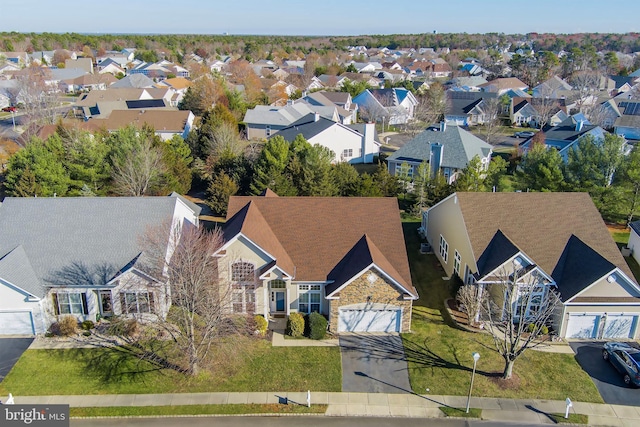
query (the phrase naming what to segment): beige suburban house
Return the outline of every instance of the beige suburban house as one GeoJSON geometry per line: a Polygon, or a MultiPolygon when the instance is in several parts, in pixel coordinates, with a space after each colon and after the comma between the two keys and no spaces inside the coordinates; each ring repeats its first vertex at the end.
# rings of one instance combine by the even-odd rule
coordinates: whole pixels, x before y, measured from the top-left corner
{"type": "Polygon", "coordinates": [[[520,292],[537,292],[536,298],[531,298],[526,312],[538,310],[537,302],[544,300],[545,294],[553,287],[559,292],[563,308],[557,313],[553,327],[560,337],[579,339],[636,339],[640,334],[638,323],[640,315],[640,288],[592,201],[587,193],[455,193],[423,213],[422,228],[447,276],[457,275],[466,283],[483,287],[496,280],[496,276],[511,277],[515,271],[523,280],[520,292]]]}
{"type": "Polygon", "coordinates": [[[231,197],[224,231],[225,245],[217,252],[220,278],[230,281],[233,290],[232,305],[233,312],[262,314],[267,318],[284,317],[293,312],[305,313],[318,312],[329,318],[329,329],[336,332],[405,332],[410,330],[412,302],[419,297],[412,284],[397,202],[396,198],[279,197],[268,189],[263,196],[231,197]]]}

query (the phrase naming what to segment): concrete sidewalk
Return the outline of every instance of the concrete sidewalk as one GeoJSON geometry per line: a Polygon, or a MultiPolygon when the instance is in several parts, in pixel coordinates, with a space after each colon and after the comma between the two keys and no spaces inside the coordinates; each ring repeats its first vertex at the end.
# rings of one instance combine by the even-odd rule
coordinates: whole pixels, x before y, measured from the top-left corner
{"type": "MultiPolygon", "coordinates": [[[[165,394],[52,396],[14,396],[15,404],[68,404],[73,407],[146,406],[213,404],[282,403],[306,405],[307,393],[295,392],[249,392],[245,393],[187,393],[165,394]]],[[[438,408],[443,405],[463,409],[466,405],[466,396],[449,396],[402,394],[322,392],[311,392],[311,404],[328,404],[326,416],[356,416],[441,418],[445,416],[438,408]]],[[[555,424],[546,414],[551,413],[565,413],[565,401],[507,399],[471,397],[471,407],[482,409],[482,419],[503,422],[549,424],[555,424]]],[[[589,425],[630,427],[640,425],[640,407],[574,402],[571,412],[589,415],[589,425]]]]}

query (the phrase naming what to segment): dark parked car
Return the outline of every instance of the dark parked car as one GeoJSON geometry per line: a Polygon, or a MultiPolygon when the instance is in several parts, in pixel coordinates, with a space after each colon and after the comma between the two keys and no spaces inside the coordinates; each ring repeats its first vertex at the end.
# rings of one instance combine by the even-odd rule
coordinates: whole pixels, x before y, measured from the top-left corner
{"type": "Polygon", "coordinates": [[[4,112],[16,112],[17,110],[17,108],[13,106],[3,107],[2,110],[4,112]]]}
{"type": "Polygon", "coordinates": [[[529,131],[518,131],[520,132],[515,132],[514,137],[519,138],[529,138],[533,136],[534,136],[535,132],[529,131]]]}
{"type": "Polygon", "coordinates": [[[612,342],[606,342],[604,346],[602,354],[604,359],[609,361],[623,376],[624,384],[636,387],[640,387],[640,349],[635,348],[626,343],[612,342]]]}

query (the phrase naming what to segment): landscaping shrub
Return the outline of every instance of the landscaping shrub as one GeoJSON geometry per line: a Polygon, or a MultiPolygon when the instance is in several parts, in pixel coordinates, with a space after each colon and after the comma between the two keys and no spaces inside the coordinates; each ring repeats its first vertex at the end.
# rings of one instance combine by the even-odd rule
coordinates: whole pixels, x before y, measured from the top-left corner
{"type": "Polygon", "coordinates": [[[131,336],[135,334],[138,330],[138,323],[136,319],[130,318],[114,318],[114,319],[108,329],[108,333],[112,335],[121,336],[131,336]]]}
{"type": "Polygon", "coordinates": [[[317,312],[313,312],[308,316],[308,320],[309,338],[316,340],[320,340],[325,338],[327,327],[327,321],[325,317],[317,312]]]}
{"type": "Polygon", "coordinates": [[[529,323],[527,327],[527,331],[530,333],[533,333],[535,330],[535,324],[533,323],[529,323]]]}
{"type": "Polygon", "coordinates": [[[81,328],[86,331],[88,331],[94,328],[95,325],[93,321],[89,320],[86,320],[81,323],[81,328]]]}
{"type": "Polygon", "coordinates": [[[262,336],[266,334],[268,327],[268,321],[261,315],[257,315],[253,317],[255,322],[256,327],[256,331],[262,336]]]}
{"type": "Polygon", "coordinates": [[[299,313],[294,312],[289,315],[287,323],[287,329],[286,334],[295,337],[300,337],[303,335],[305,328],[305,321],[303,316],[299,313]]]}
{"type": "Polygon", "coordinates": [[[58,322],[58,330],[60,335],[65,336],[69,336],[77,333],[78,325],[78,320],[74,316],[70,315],[64,315],[66,316],[61,316],[58,322]]]}
{"type": "Polygon", "coordinates": [[[549,333],[549,328],[545,325],[543,325],[540,330],[541,332],[541,334],[546,335],[549,333]]]}

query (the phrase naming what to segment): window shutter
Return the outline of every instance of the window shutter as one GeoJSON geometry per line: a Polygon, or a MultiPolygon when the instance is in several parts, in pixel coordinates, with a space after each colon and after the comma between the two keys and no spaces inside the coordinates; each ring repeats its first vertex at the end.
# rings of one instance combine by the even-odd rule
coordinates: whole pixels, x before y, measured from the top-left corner
{"type": "Polygon", "coordinates": [[[82,305],[83,309],[83,313],[84,315],[88,315],[88,309],[87,298],[86,293],[81,293],[82,305]]]}
{"type": "Polygon", "coordinates": [[[149,300],[149,312],[151,313],[155,313],[155,295],[153,292],[149,292],[148,294],[149,300]]]}
{"type": "Polygon", "coordinates": [[[57,293],[53,293],[52,295],[54,310],[55,315],[59,315],[60,313],[58,303],[57,293]]]}
{"type": "Polygon", "coordinates": [[[125,292],[121,292],[120,295],[121,310],[121,314],[125,314],[128,312],[126,304],[125,292]]]}

